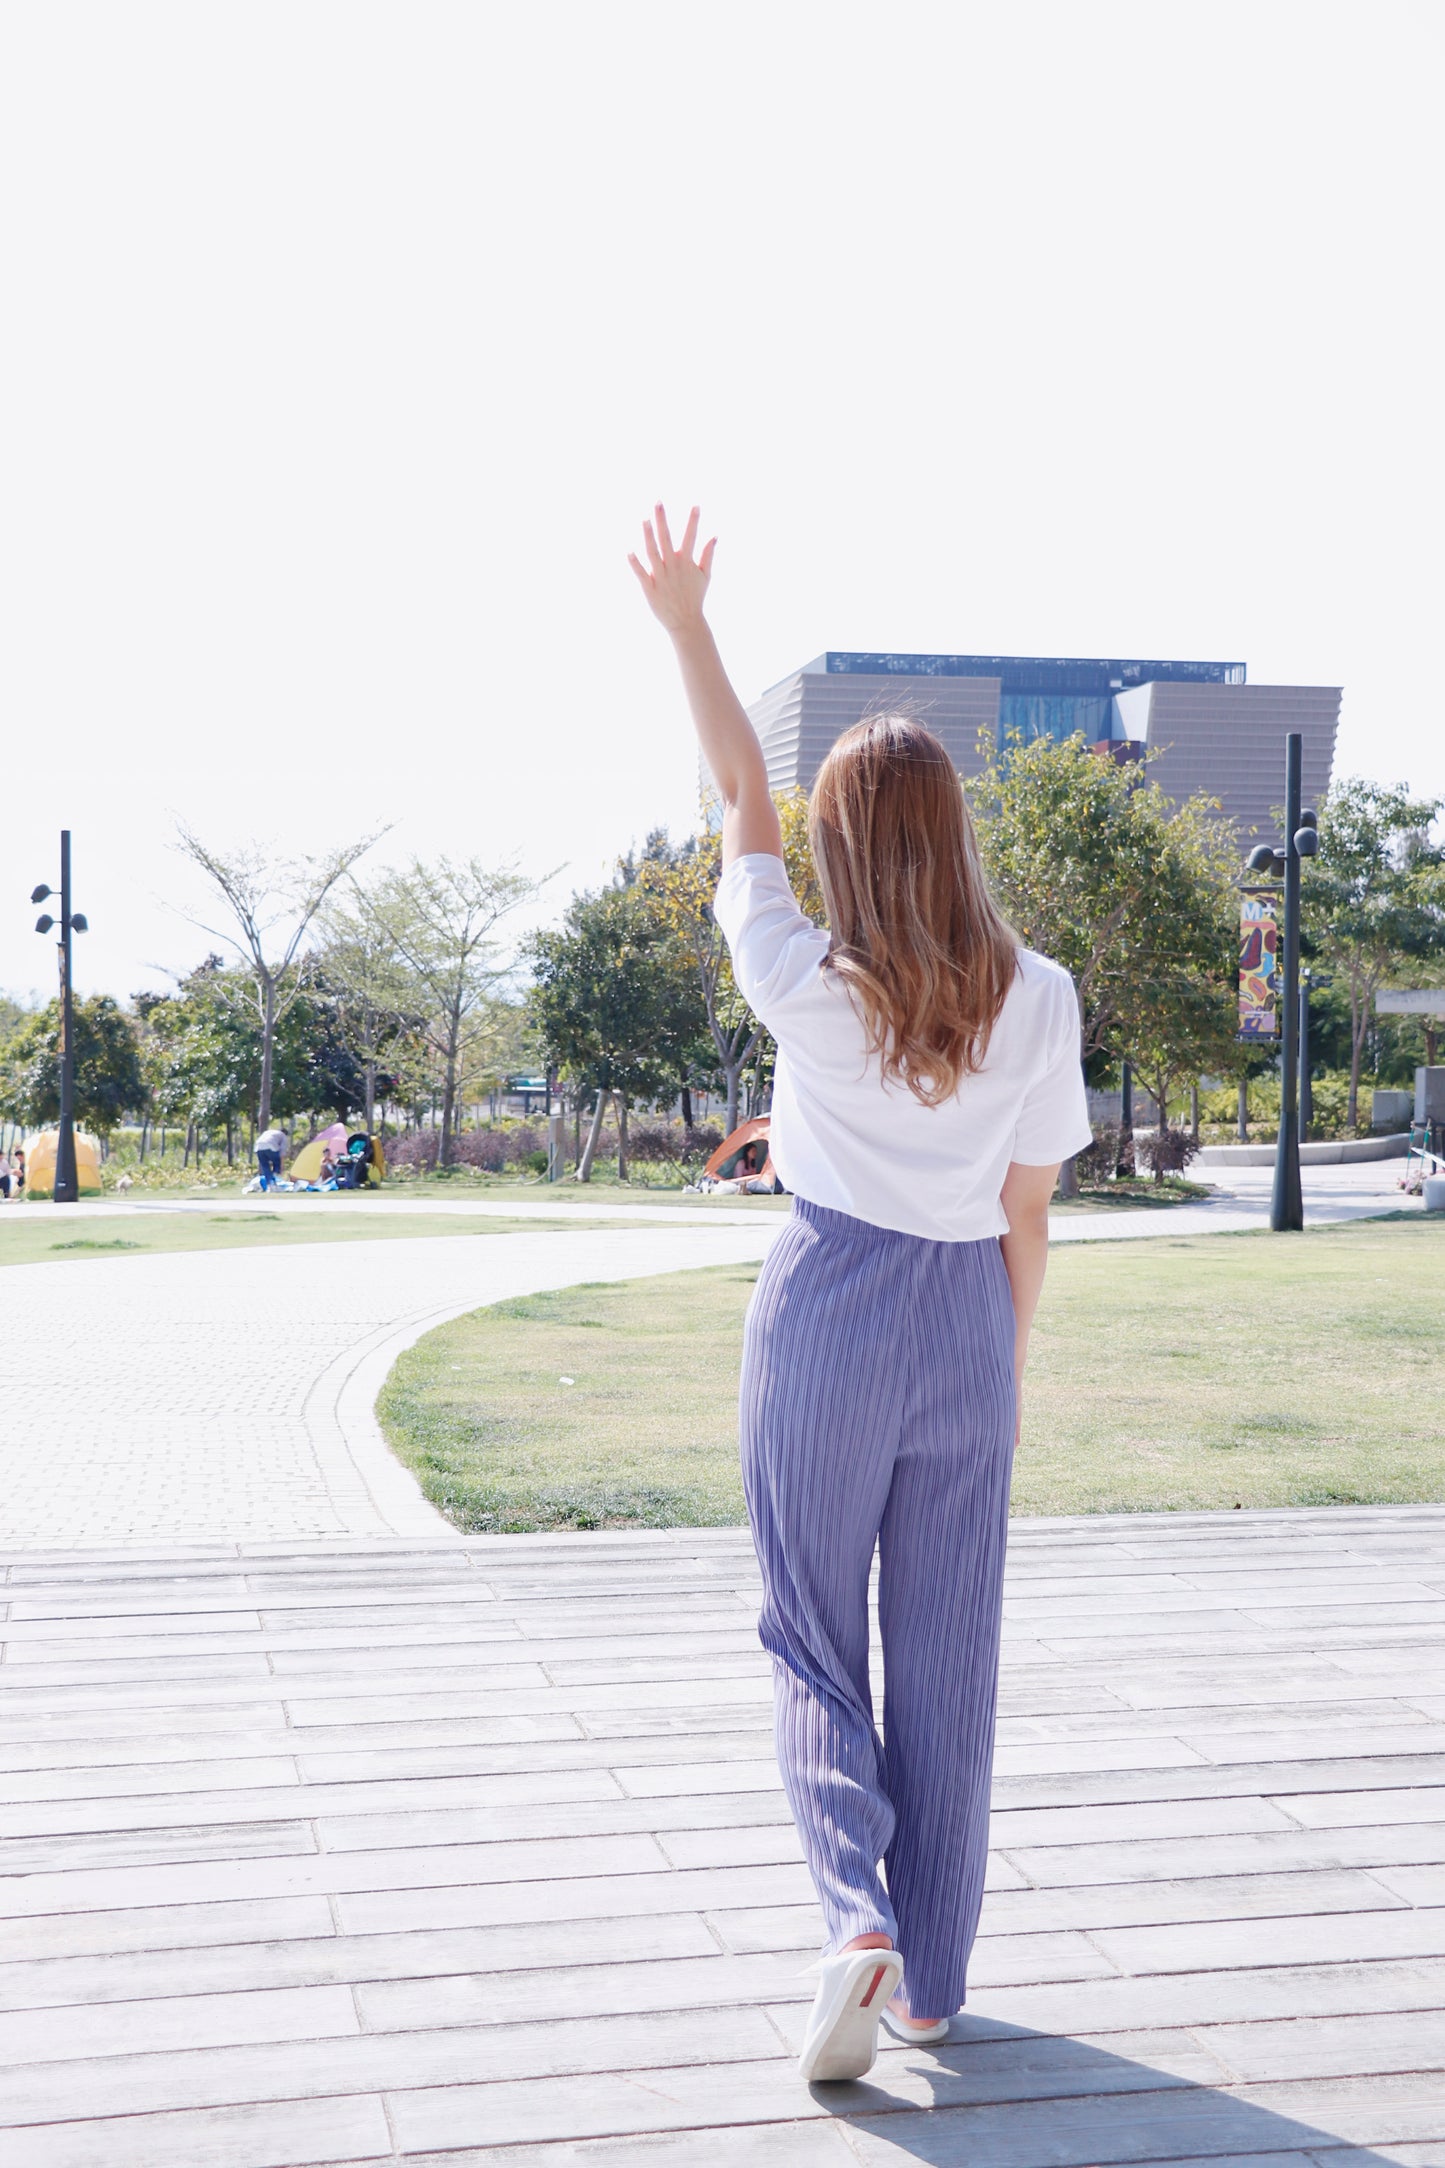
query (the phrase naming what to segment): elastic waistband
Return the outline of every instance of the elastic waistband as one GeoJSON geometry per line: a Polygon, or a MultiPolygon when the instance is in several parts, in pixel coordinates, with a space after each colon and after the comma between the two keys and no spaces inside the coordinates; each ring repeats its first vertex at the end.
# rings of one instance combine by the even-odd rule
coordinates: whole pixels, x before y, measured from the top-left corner
{"type": "Polygon", "coordinates": [[[792,1215],[826,1234],[880,1245],[893,1244],[916,1247],[921,1250],[962,1251],[997,1245],[998,1239],[996,1235],[957,1241],[926,1237],[880,1225],[813,1202],[795,1193],[792,1200],[792,1215]]]}

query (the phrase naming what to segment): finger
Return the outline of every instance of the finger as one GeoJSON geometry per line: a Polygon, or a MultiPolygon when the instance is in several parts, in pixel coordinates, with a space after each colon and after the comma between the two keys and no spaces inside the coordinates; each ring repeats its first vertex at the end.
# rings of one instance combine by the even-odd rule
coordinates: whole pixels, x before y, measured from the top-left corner
{"type": "Polygon", "coordinates": [[[654,585],[651,575],[645,569],[641,564],[635,554],[629,553],[627,561],[637,577],[644,590],[650,594],[654,585]]]}
{"type": "Polygon", "coordinates": [[[658,538],[666,555],[676,554],[672,541],[664,507],[659,503],[655,508],[655,519],[658,538]]]}
{"type": "Polygon", "coordinates": [[[704,576],[710,576],[714,552],[716,547],[716,536],[708,540],[703,549],[700,560],[700,568],[704,576]]]}
{"type": "Polygon", "coordinates": [[[644,521],[643,526],[644,544],[648,560],[654,575],[660,574],[663,570],[663,559],[650,521],[644,521]]]}
{"type": "Polygon", "coordinates": [[[690,562],[693,556],[698,531],[700,514],[698,507],[694,506],[690,511],[680,546],[680,554],[690,562]]]}

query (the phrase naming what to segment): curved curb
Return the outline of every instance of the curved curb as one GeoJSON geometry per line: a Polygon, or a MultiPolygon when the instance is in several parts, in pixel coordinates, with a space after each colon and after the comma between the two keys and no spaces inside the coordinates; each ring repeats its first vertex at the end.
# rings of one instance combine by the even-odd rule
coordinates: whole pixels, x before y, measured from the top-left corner
{"type": "MultiPolygon", "coordinates": [[[[1303,1143],[1298,1147],[1301,1165],[1332,1165],[1382,1161],[1407,1157],[1410,1142],[1408,1132],[1382,1137],[1303,1143]]],[[[1219,1168],[1274,1165],[1277,1149],[1273,1142],[1255,1145],[1207,1146],[1200,1149],[1195,1164],[1219,1168]]]]}
{"type": "MultiPolygon", "coordinates": [[[[376,1414],[376,1401],[397,1359],[430,1331],[455,1319],[531,1293],[550,1292],[574,1283],[545,1277],[535,1286],[519,1285],[486,1301],[473,1295],[381,1327],[338,1354],[314,1382],[304,1404],[303,1417],[325,1486],[347,1533],[378,1537],[411,1536],[464,1545],[469,1539],[427,1500],[415,1475],[392,1453],[376,1414]]],[[[785,1223],[746,1231],[755,1238],[740,1246],[750,1254],[762,1255],[785,1223]]],[[[650,1260],[630,1269],[604,1273],[603,1277],[620,1283],[631,1277],[650,1277],[658,1267],[650,1260]]],[[[715,1264],[746,1260],[727,1254],[669,1268],[675,1270],[704,1269],[715,1264]]]]}

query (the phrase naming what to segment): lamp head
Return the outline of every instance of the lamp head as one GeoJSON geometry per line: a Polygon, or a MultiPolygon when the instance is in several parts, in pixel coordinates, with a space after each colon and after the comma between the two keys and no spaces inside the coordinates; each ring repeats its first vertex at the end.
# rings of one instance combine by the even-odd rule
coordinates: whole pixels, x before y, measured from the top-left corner
{"type": "Polygon", "coordinates": [[[43,914],[36,920],[35,931],[40,934],[47,934],[53,927],[56,921],[48,914],[43,914]]]}
{"type": "Polygon", "coordinates": [[[32,891],[30,899],[32,904],[41,904],[52,895],[52,889],[47,884],[40,884],[32,891]]]}
{"type": "Polygon", "coordinates": [[[1271,870],[1276,854],[1272,845],[1261,843],[1250,852],[1247,862],[1249,869],[1257,873],[1264,873],[1271,870]]]}
{"type": "Polygon", "coordinates": [[[82,933],[88,930],[88,920],[84,914],[74,913],[70,921],[71,929],[77,933],[82,933]]]}

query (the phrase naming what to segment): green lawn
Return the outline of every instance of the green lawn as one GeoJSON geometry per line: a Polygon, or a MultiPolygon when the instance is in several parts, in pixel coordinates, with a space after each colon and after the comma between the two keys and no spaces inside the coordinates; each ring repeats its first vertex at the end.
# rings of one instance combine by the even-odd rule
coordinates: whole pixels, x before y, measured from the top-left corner
{"type": "Polygon", "coordinates": [[[0,1266],[88,1258],[236,1248],[287,1247],[324,1243],[484,1234],[570,1232],[616,1225],[584,1217],[562,1220],[374,1213],[347,1218],[347,1197],[319,1196],[315,1214],[298,1211],[275,1212],[240,1206],[205,1214],[117,1214],[115,1218],[88,1214],[67,1222],[64,1207],[43,1213],[25,1208],[0,1211],[0,1266]]]}
{"type": "MultiPolygon", "coordinates": [[[[1445,1500],[1445,1381],[1441,1365],[1445,1222],[1406,1218],[1316,1229],[1299,1236],[1225,1235],[1060,1246],[1053,1253],[1031,1364],[1013,1510],[1034,1514],[1445,1500]]],[[[731,1266],[531,1297],[479,1312],[434,1331],[399,1360],[378,1404],[386,1434],[435,1502],[463,1529],[504,1530],[736,1523],[743,1512],[736,1454],[735,1394],[741,1323],[756,1269],[731,1266]]]]}

